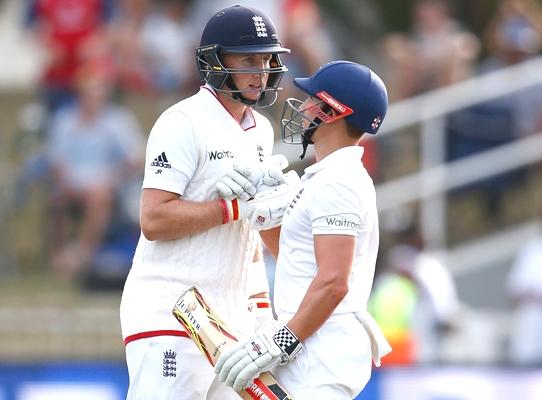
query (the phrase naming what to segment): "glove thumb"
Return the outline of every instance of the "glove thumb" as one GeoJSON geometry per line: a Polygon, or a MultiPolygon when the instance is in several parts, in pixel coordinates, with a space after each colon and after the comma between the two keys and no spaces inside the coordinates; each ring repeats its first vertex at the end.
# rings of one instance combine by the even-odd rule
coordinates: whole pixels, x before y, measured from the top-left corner
{"type": "Polygon", "coordinates": [[[272,164],[281,170],[283,170],[289,166],[289,164],[288,160],[286,156],[282,154],[275,154],[270,157],[270,160],[272,164]]]}
{"type": "Polygon", "coordinates": [[[279,185],[285,182],[285,180],[283,172],[278,168],[274,166],[268,170],[267,174],[265,174],[262,181],[264,185],[270,186],[274,186],[279,185]]]}

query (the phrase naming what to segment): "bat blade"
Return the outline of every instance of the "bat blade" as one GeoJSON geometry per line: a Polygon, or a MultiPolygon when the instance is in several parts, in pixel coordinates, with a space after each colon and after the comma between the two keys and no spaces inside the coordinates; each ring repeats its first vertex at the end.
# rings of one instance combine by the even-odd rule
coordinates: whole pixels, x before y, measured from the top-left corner
{"type": "MultiPolygon", "coordinates": [[[[231,329],[227,326],[206,301],[197,287],[192,286],[179,297],[172,311],[174,316],[184,327],[191,338],[205,357],[207,358],[211,365],[215,365],[223,349],[237,341],[231,329]]],[[[294,400],[279,383],[270,372],[265,372],[255,379],[250,387],[238,393],[242,399],[249,400],[294,400]]]]}

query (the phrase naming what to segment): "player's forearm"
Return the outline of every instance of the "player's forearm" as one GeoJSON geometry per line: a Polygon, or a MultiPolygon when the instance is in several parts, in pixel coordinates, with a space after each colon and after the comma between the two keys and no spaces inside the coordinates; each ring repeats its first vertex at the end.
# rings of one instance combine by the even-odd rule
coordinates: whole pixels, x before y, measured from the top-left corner
{"type": "Polygon", "coordinates": [[[311,284],[298,310],[294,316],[287,324],[290,329],[295,333],[299,340],[303,342],[320,328],[330,316],[338,305],[344,298],[348,292],[348,283],[341,279],[323,279],[317,274],[311,284]]]}
{"type": "Polygon", "coordinates": [[[157,205],[146,205],[142,202],[141,215],[141,226],[142,232],[148,240],[172,240],[204,232],[223,223],[223,219],[222,208],[219,201],[197,202],[192,202],[180,199],[173,199],[157,205]]]}
{"type": "Polygon", "coordinates": [[[304,297],[298,310],[288,325],[301,341],[315,333],[325,322],[348,293],[349,278],[353,260],[353,253],[356,241],[355,237],[340,235],[315,235],[314,238],[317,272],[310,285],[304,297]]]}

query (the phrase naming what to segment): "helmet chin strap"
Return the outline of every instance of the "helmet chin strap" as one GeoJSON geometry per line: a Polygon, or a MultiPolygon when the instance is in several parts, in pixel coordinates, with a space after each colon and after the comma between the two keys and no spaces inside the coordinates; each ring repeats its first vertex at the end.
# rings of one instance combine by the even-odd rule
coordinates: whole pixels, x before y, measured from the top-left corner
{"type": "Polygon", "coordinates": [[[308,146],[308,145],[312,143],[312,142],[307,139],[306,136],[303,136],[303,141],[302,145],[303,147],[303,151],[300,157],[301,160],[305,157],[308,146]]]}
{"type": "Polygon", "coordinates": [[[302,141],[303,151],[300,157],[301,160],[305,157],[307,149],[309,144],[314,144],[312,141],[312,137],[321,121],[318,117],[315,120],[311,122],[311,127],[305,131],[302,135],[302,141]]]}
{"type": "Polygon", "coordinates": [[[232,91],[232,98],[244,104],[251,106],[255,105],[260,99],[262,95],[261,93],[257,100],[253,100],[246,98],[238,88],[235,83],[231,76],[228,76],[227,81],[226,79],[226,84],[232,91]]]}

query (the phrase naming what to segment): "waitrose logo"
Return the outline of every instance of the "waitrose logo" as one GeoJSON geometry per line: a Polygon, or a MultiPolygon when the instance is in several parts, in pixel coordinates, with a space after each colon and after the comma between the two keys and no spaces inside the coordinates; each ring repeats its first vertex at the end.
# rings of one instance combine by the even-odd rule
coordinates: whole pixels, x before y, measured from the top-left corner
{"type": "Polygon", "coordinates": [[[209,157],[210,161],[216,160],[220,160],[226,158],[232,159],[235,157],[233,152],[225,150],[223,151],[214,151],[208,152],[209,157]]]}
{"type": "Polygon", "coordinates": [[[343,217],[344,218],[330,217],[326,217],[326,222],[328,226],[334,227],[338,227],[354,229],[360,229],[360,224],[358,223],[343,217]]]}

